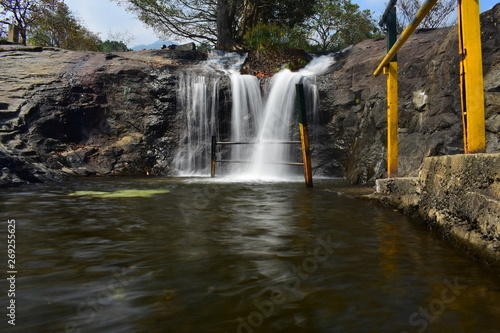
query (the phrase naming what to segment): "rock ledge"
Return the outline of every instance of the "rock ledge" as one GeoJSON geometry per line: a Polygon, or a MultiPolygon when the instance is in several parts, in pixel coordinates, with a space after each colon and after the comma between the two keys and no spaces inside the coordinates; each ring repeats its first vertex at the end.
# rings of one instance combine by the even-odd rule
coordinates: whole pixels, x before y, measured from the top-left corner
{"type": "Polygon", "coordinates": [[[463,244],[472,252],[500,263],[500,154],[470,154],[427,158],[424,162],[420,177],[381,179],[376,181],[377,193],[373,196],[385,203],[403,210],[407,214],[415,215],[442,229],[447,235],[451,236],[463,244]]]}

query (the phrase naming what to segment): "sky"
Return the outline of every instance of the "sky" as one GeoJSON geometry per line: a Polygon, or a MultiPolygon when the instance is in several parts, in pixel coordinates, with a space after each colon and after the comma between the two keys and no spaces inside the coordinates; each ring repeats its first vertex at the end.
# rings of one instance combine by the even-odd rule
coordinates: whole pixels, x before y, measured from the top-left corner
{"type": "MultiPolygon", "coordinates": [[[[147,27],[132,14],[127,12],[124,8],[116,3],[109,0],[64,0],[70,9],[82,22],[86,28],[95,33],[98,33],[102,40],[108,39],[108,33],[126,33],[135,38],[127,45],[130,47],[141,44],[150,44],[160,39],[151,28],[147,27]]],[[[373,17],[377,20],[383,12],[388,1],[382,0],[350,0],[354,3],[358,4],[361,10],[370,9],[375,13],[373,17]]],[[[481,12],[492,8],[500,0],[480,0],[481,12]]],[[[175,39],[171,38],[172,42],[177,42],[175,39]]]]}

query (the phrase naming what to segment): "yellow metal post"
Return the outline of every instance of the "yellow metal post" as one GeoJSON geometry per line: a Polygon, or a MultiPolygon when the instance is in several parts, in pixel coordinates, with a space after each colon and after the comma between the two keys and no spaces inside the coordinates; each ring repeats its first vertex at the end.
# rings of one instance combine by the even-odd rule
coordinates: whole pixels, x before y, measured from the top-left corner
{"type": "Polygon", "coordinates": [[[475,153],[484,153],[486,148],[485,125],[484,98],[484,89],[482,65],[481,35],[480,31],[479,8],[479,0],[458,0],[458,26],[459,42],[460,64],[460,83],[463,127],[464,131],[464,149],[466,154],[475,153]]]}
{"type": "Polygon", "coordinates": [[[313,187],[313,183],[311,161],[311,155],[310,155],[308,130],[306,114],[305,99],[303,84],[299,83],[300,84],[296,84],[296,98],[298,107],[299,115],[299,127],[301,139],[302,152],[304,168],[304,172],[306,187],[313,187]]]}
{"type": "Polygon", "coordinates": [[[212,136],[211,149],[211,176],[212,178],[215,177],[215,167],[217,162],[216,161],[216,147],[217,143],[216,136],[212,136]]]}
{"type": "Polygon", "coordinates": [[[387,165],[388,177],[398,177],[398,63],[395,61],[391,61],[384,72],[384,73],[388,75],[387,80],[387,102],[388,106],[387,113],[387,121],[388,125],[387,132],[387,140],[388,144],[387,149],[387,165]]]}
{"type": "MultiPolygon", "coordinates": [[[[387,74],[387,158],[387,169],[388,177],[398,177],[398,72],[397,53],[394,53],[392,57],[384,68],[384,74],[387,74]]],[[[387,49],[389,53],[394,46],[397,38],[397,26],[395,1],[390,3],[390,7],[387,8],[383,16],[382,25],[387,27],[387,49]]]]}

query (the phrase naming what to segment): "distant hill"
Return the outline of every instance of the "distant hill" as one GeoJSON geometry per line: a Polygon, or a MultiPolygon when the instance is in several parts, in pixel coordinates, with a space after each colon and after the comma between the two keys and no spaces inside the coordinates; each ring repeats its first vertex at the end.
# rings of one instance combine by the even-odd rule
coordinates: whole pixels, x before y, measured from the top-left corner
{"type": "Polygon", "coordinates": [[[163,45],[164,45],[168,46],[172,44],[176,44],[176,43],[169,41],[163,41],[159,40],[155,42],[154,43],[145,45],[146,44],[137,45],[133,47],[132,48],[133,51],[137,51],[145,49],[161,49],[163,45]]]}

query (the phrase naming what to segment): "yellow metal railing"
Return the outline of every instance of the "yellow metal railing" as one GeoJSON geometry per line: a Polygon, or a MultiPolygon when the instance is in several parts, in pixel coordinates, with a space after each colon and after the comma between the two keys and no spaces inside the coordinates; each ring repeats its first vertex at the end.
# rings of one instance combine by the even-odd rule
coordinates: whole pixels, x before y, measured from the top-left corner
{"type": "MultiPolygon", "coordinates": [[[[465,153],[484,153],[486,146],[484,104],[484,88],[482,66],[481,39],[479,13],[479,0],[458,0],[458,21],[460,64],[460,84],[465,153]]],[[[398,99],[397,78],[398,63],[394,61],[397,53],[436,3],[438,0],[427,0],[419,10],[411,23],[405,29],[401,35],[388,51],[386,55],[373,74],[377,76],[383,72],[388,75],[387,83],[388,123],[388,177],[397,177],[398,167],[398,116],[397,103],[398,99]]],[[[396,1],[391,1],[383,16],[387,18],[391,6],[395,6],[396,1]]]]}
{"type": "Polygon", "coordinates": [[[410,25],[408,25],[396,42],[389,51],[378,67],[374,73],[375,77],[381,74],[384,67],[387,66],[392,59],[397,53],[411,35],[416,29],[421,22],[429,12],[438,0],[428,0],[419,10],[410,25]]]}

